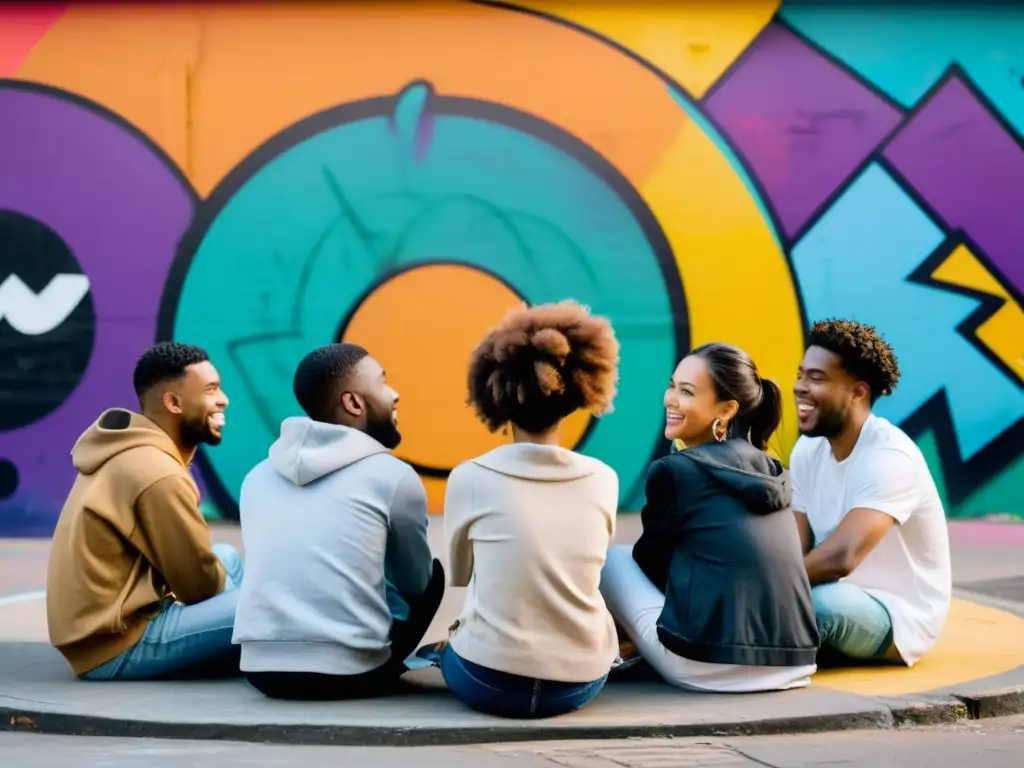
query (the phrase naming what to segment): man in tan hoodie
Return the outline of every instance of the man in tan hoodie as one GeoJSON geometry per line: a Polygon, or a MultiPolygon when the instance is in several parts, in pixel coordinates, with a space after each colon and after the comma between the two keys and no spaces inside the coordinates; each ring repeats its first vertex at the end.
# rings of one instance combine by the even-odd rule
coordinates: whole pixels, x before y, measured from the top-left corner
{"type": "Polygon", "coordinates": [[[237,671],[237,651],[230,645],[242,569],[240,553],[229,545],[211,545],[211,533],[198,508],[198,489],[188,469],[199,444],[220,444],[227,401],[217,372],[202,348],[164,341],[148,349],[138,361],[132,378],[142,413],[116,408],[105,411],[76,442],[71,455],[79,474],[61,512],[53,538],[48,570],[46,597],[50,640],[80,677],[93,681],[159,678],[225,665],[237,671]]]}

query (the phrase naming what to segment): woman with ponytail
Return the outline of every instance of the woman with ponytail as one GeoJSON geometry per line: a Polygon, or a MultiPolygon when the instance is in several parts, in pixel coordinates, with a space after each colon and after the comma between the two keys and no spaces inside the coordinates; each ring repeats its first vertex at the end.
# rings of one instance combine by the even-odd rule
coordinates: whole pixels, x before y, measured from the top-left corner
{"type": "Polygon", "coordinates": [[[648,472],[642,534],[634,548],[613,547],[602,572],[601,590],[610,612],[644,659],[670,684],[687,689],[724,692],[752,692],[805,687],[815,671],[819,637],[798,533],[790,508],[792,493],[787,470],[764,451],[781,421],[782,396],[776,383],[761,378],[751,358],[740,348],[715,342],[698,347],[679,363],[665,391],[666,437],[682,448],[653,463],[648,472]]]}

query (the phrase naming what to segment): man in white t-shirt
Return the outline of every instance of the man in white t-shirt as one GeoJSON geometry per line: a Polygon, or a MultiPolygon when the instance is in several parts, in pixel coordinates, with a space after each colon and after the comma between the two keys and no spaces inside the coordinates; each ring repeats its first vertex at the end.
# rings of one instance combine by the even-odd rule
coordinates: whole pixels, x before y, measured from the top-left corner
{"type": "Polygon", "coordinates": [[[948,614],[952,588],[948,531],[941,500],[921,451],[901,429],[870,412],[876,399],[892,393],[901,375],[894,352],[874,328],[851,321],[831,320],[814,324],[794,389],[801,435],[790,458],[794,510],[804,548],[823,654],[861,661],[893,661],[912,666],[935,645],[948,614]]]}

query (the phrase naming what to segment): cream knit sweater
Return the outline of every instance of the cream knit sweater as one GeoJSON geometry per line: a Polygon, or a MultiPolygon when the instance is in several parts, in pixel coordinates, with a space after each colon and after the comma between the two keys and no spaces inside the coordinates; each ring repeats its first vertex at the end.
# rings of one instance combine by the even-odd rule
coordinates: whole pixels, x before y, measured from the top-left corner
{"type": "Polygon", "coordinates": [[[466,660],[498,671],[544,680],[574,683],[594,681],[607,673],[618,652],[617,632],[599,591],[601,570],[614,535],[619,481],[614,471],[602,462],[559,447],[519,443],[506,445],[456,467],[448,479],[444,516],[451,586],[469,586],[451,642],[453,650],[466,660]]]}

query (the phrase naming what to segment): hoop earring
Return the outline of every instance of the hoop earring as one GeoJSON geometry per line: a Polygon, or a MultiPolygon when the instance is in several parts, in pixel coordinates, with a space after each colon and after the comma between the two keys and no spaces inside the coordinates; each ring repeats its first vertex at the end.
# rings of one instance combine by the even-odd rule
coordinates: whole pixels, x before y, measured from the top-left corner
{"type": "Polygon", "coordinates": [[[717,442],[724,442],[727,437],[728,429],[727,425],[723,425],[722,420],[716,418],[712,425],[712,435],[717,442]],[[721,435],[718,433],[721,428],[721,435]]]}

